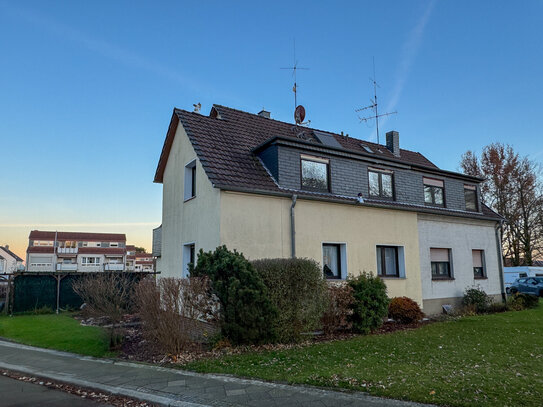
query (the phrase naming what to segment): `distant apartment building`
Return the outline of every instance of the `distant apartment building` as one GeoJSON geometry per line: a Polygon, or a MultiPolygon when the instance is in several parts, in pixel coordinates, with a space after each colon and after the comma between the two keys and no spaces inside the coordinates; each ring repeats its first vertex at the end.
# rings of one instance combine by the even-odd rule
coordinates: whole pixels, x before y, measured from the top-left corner
{"type": "Polygon", "coordinates": [[[0,246],[0,273],[12,273],[18,271],[24,270],[23,259],[21,258],[10,250],[8,245],[0,246]]]}
{"type": "Polygon", "coordinates": [[[154,262],[153,255],[149,253],[136,252],[135,255],[134,271],[141,272],[154,272],[154,262]]]}
{"type": "Polygon", "coordinates": [[[126,234],[42,231],[34,230],[30,232],[26,263],[26,272],[51,272],[56,271],[73,272],[125,271],[125,267],[127,255],[126,234]]]}

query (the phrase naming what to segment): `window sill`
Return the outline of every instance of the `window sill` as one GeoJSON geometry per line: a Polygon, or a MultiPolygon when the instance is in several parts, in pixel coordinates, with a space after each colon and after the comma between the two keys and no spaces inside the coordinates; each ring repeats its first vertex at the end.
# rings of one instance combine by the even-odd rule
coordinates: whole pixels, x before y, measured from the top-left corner
{"type": "Polygon", "coordinates": [[[377,276],[382,279],[399,280],[405,280],[406,278],[407,277],[393,276],[377,276]]]}
{"type": "Polygon", "coordinates": [[[486,280],[489,278],[485,276],[482,277],[474,277],[475,280],[486,280]]]}
{"type": "Polygon", "coordinates": [[[433,281],[451,281],[455,280],[455,279],[451,277],[441,278],[437,278],[433,277],[432,280],[433,281]]]}
{"type": "Polygon", "coordinates": [[[184,200],[183,203],[188,202],[196,198],[196,196],[193,196],[189,198],[184,200]]]}

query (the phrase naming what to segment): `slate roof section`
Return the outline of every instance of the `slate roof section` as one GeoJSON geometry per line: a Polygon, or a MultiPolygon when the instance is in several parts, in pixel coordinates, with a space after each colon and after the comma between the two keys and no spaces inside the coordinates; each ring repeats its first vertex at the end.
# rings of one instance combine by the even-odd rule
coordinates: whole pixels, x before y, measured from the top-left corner
{"type": "Polygon", "coordinates": [[[22,261],[24,260],[7,248],[3,246],[0,246],[0,250],[2,250],[6,252],[7,254],[16,259],[16,261],[22,261]]]}
{"type": "Polygon", "coordinates": [[[102,233],[72,232],[64,232],[46,231],[32,230],[29,236],[29,240],[54,240],[56,235],[57,241],[88,241],[103,242],[101,241],[126,242],[126,234],[102,233]]]}
{"type": "MultiPolygon", "coordinates": [[[[308,140],[314,138],[312,132],[330,135],[342,146],[335,150],[376,159],[398,163],[424,170],[462,177],[467,180],[479,182],[479,178],[441,170],[420,153],[401,148],[399,157],[395,157],[385,146],[338,134],[304,127],[297,127],[293,124],[279,121],[219,105],[214,105],[209,116],[178,109],[174,110],[155,175],[154,182],[162,183],[167,161],[174,139],[178,124],[182,124],[209,179],[215,187],[256,193],[265,192],[284,195],[296,193],[301,196],[323,199],[355,202],[357,197],[344,197],[332,194],[316,194],[305,191],[288,190],[279,186],[255,154],[255,150],[276,139],[288,140],[300,143],[301,147],[310,142],[299,139],[296,135],[301,129],[308,134],[308,140]],[[369,147],[375,153],[369,153],[363,146],[369,147]]],[[[412,209],[416,209],[422,212],[448,212],[463,216],[501,219],[501,217],[490,210],[479,213],[428,208],[423,206],[411,205],[412,209]]],[[[408,209],[408,205],[397,202],[379,202],[374,205],[408,209]]],[[[319,143],[310,143],[321,148],[335,149],[319,143]]]]}

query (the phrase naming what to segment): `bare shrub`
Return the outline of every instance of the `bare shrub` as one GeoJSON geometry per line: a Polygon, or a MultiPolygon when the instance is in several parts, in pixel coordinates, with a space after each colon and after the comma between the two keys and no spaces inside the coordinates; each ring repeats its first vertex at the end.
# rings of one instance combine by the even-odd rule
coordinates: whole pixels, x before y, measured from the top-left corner
{"type": "Polygon", "coordinates": [[[131,302],[134,286],[134,279],[129,276],[118,273],[103,272],[86,275],[72,282],[73,291],[80,296],[84,303],[83,314],[88,317],[99,318],[106,318],[109,324],[108,327],[110,347],[114,349],[119,347],[122,341],[121,331],[119,325],[124,315],[130,311],[131,302]]]}
{"type": "Polygon", "coordinates": [[[347,284],[328,284],[328,306],[322,317],[321,321],[324,332],[328,334],[341,330],[346,331],[352,329],[352,322],[349,317],[352,313],[352,307],[355,301],[353,294],[353,288],[347,284]]]}
{"type": "Polygon", "coordinates": [[[215,324],[217,320],[218,305],[211,293],[210,280],[206,277],[193,277],[185,279],[171,278],[161,278],[156,282],[152,280],[142,280],[136,289],[135,298],[138,313],[143,323],[144,335],[159,346],[164,351],[171,355],[177,355],[195,342],[202,342],[217,331],[215,324]]]}

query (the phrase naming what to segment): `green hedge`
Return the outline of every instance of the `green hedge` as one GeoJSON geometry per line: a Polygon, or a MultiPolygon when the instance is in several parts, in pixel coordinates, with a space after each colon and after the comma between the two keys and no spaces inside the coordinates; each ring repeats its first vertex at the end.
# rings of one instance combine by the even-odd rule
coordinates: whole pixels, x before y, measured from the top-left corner
{"type": "Polygon", "coordinates": [[[349,279],[348,283],[353,289],[353,294],[355,302],[352,306],[353,312],[350,317],[352,321],[354,331],[360,333],[369,333],[380,327],[383,323],[383,319],[387,316],[389,300],[387,296],[387,289],[384,281],[370,273],[364,273],[359,276],[349,279]]]}
{"type": "Polygon", "coordinates": [[[288,259],[276,258],[278,259],[264,259],[253,261],[253,265],[267,287],[269,297],[272,303],[280,311],[275,323],[275,328],[279,342],[294,342],[300,340],[302,334],[319,328],[321,318],[327,306],[327,285],[325,281],[319,264],[313,260],[300,258],[288,259]]]}

